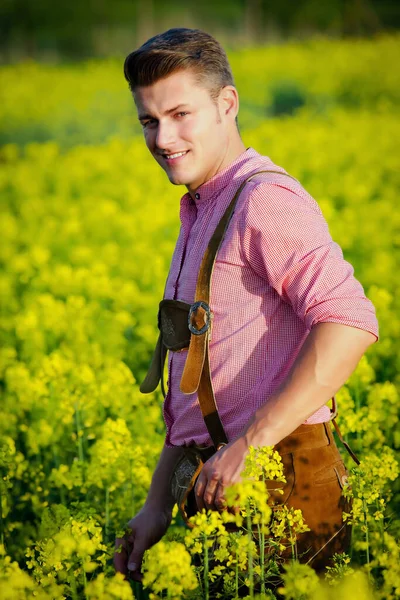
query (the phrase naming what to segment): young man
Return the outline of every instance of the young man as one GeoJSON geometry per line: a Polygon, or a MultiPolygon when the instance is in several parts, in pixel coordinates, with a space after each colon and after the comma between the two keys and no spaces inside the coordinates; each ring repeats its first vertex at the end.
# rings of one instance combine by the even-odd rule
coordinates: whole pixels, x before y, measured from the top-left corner
{"type": "MultiPolygon", "coordinates": [[[[315,200],[285,170],[243,143],[237,125],[239,100],[226,54],[216,40],[200,30],[173,29],[152,38],[126,58],[124,70],[134,98],[147,147],[173,184],[187,186],[180,205],[181,226],[165,290],[165,297],[193,304],[200,263],[213,232],[239,186],[254,172],[273,171],[255,176],[244,185],[213,269],[210,305],[213,313],[212,332],[209,349],[212,381],[219,412],[229,443],[207,460],[195,486],[196,507],[220,510],[224,505],[224,491],[229,484],[239,481],[248,446],[273,445],[282,452],[287,480],[283,497],[288,506],[300,507],[311,530],[305,539],[310,551],[304,561],[321,570],[334,552],[348,549],[348,531],[342,521],[342,492],[346,471],[330,429],[330,410],[326,404],[350,376],[367,348],[378,339],[378,325],[374,308],[339,247],[330,237],[328,226],[315,200]]],[[[185,446],[213,446],[199,407],[198,394],[184,395],[179,387],[188,352],[169,352],[169,388],[164,403],[164,416],[167,429],[166,439],[145,505],[129,523],[132,534],[115,542],[124,549],[114,557],[116,569],[140,581],[142,554],[163,536],[170,523],[174,503],[170,488],[171,473],[185,446]]]]}

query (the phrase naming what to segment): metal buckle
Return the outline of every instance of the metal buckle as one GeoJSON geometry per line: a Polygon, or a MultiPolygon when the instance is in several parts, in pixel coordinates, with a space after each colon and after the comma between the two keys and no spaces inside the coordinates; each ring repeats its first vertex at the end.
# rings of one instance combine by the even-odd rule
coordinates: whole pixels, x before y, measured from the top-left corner
{"type": "Polygon", "coordinates": [[[201,335],[206,332],[209,328],[211,323],[211,311],[209,306],[206,302],[202,301],[197,301],[191,305],[189,310],[188,317],[188,327],[191,333],[195,335],[201,335]],[[191,322],[191,318],[194,312],[200,307],[204,309],[206,313],[207,320],[205,324],[201,329],[197,329],[193,326],[191,322]]]}

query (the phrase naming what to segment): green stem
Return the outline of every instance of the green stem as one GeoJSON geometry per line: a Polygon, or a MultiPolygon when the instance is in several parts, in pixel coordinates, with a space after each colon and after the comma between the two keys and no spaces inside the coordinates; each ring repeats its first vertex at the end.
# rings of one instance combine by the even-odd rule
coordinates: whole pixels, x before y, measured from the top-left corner
{"type": "Polygon", "coordinates": [[[83,464],[84,460],[83,441],[82,442],[81,429],[82,431],[80,420],[80,411],[77,403],[75,406],[75,417],[76,427],[78,442],[78,451],[79,459],[83,464]]]}
{"type": "Polygon", "coordinates": [[[204,571],[204,596],[205,600],[209,600],[209,582],[208,578],[209,568],[209,555],[208,550],[207,535],[205,535],[204,538],[204,554],[205,558],[204,571]]]}
{"type": "Polygon", "coordinates": [[[75,600],[79,600],[78,597],[76,585],[76,582],[73,573],[70,573],[69,577],[69,581],[71,590],[72,599],[75,600]]]}
{"type": "MultiPolygon", "coordinates": [[[[132,476],[131,483],[131,515],[133,515],[136,513],[135,508],[135,500],[134,496],[135,484],[132,476]]],[[[130,468],[131,473],[133,472],[132,465],[132,459],[130,459],[130,463],[131,469],[130,468]]]]}
{"type": "Polygon", "coordinates": [[[2,502],[3,490],[3,486],[0,481],[0,530],[0,536],[1,544],[5,546],[5,540],[4,531],[5,529],[4,524],[4,520],[2,510],[2,502]]]}
{"type": "Polygon", "coordinates": [[[238,597],[239,589],[239,574],[238,555],[238,548],[236,548],[236,556],[235,575],[235,587],[236,597],[238,597]]]}
{"type": "Polygon", "coordinates": [[[85,600],[88,600],[87,593],[87,579],[85,569],[84,571],[83,560],[82,562],[83,578],[84,596],[85,600]]]}
{"type": "Polygon", "coordinates": [[[134,591],[134,598],[137,600],[141,600],[143,596],[142,592],[142,588],[140,583],[135,581],[130,585],[134,584],[133,585],[134,591]]]}
{"type": "Polygon", "coordinates": [[[350,547],[350,559],[352,562],[353,558],[354,538],[354,524],[351,525],[351,530],[350,547]]]}
{"type": "MultiPolygon", "coordinates": [[[[381,552],[384,552],[384,545],[385,547],[384,538],[384,528],[383,519],[379,519],[379,526],[381,541],[381,552]]],[[[381,510],[377,501],[376,504],[377,510],[381,510]]]]}
{"type": "Polygon", "coordinates": [[[295,545],[292,540],[293,540],[292,531],[292,529],[290,525],[289,524],[290,539],[292,554],[292,562],[294,562],[296,560],[295,545]]]}
{"type": "Polygon", "coordinates": [[[247,534],[249,542],[248,559],[249,584],[250,598],[254,598],[254,569],[253,558],[252,543],[253,539],[252,528],[250,513],[250,509],[249,502],[247,502],[246,510],[247,516],[246,515],[247,529],[247,534]]]}
{"type": "Polygon", "coordinates": [[[261,524],[261,532],[260,530],[260,526],[258,526],[259,539],[260,553],[260,568],[261,574],[260,572],[261,580],[261,594],[265,594],[266,589],[265,584],[265,546],[264,519],[264,515],[262,515],[261,524]]]}
{"type": "MultiPolygon", "coordinates": [[[[58,452],[57,447],[55,444],[53,447],[53,456],[56,469],[58,469],[60,465],[59,455],[58,452]]],[[[59,488],[59,489],[61,504],[64,506],[68,505],[67,504],[66,497],[63,485],[59,488]]]]}
{"type": "MultiPolygon", "coordinates": [[[[261,575],[261,593],[264,594],[266,590],[265,585],[265,527],[264,514],[263,512],[261,523],[261,549],[260,547],[261,553],[260,557],[261,575]]],[[[265,481],[265,475],[263,470],[262,477],[263,482],[265,490],[267,489],[265,481]]]]}
{"type": "Polygon", "coordinates": [[[366,552],[368,571],[368,575],[369,579],[371,578],[370,569],[370,563],[369,542],[369,530],[367,518],[367,509],[365,500],[363,497],[363,507],[365,524],[366,532],[365,530],[366,548],[366,552]]]}
{"type": "Polygon", "coordinates": [[[105,502],[105,538],[108,543],[109,539],[109,527],[110,521],[109,498],[110,494],[109,491],[109,487],[106,487],[105,502]]]}

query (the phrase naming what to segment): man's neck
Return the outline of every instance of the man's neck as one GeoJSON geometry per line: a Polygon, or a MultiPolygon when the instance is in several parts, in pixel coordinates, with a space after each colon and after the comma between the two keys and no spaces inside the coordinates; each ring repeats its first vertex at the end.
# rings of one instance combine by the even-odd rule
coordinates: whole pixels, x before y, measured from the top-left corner
{"type": "Polygon", "coordinates": [[[205,180],[194,187],[186,186],[189,193],[194,200],[196,192],[199,187],[200,187],[212,178],[231,164],[242,154],[246,151],[246,147],[239,135],[237,137],[232,144],[228,146],[225,153],[221,158],[221,160],[214,171],[208,176],[205,180]]]}

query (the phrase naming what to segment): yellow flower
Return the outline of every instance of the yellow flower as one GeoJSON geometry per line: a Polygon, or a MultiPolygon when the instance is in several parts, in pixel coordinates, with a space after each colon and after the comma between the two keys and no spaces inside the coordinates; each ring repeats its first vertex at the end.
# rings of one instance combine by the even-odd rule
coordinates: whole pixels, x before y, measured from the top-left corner
{"type": "Polygon", "coordinates": [[[154,594],[161,594],[167,590],[171,599],[177,600],[183,597],[185,591],[195,590],[198,585],[196,576],[191,566],[190,554],[186,550],[184,545],[179,542],[174,542],[166,543],[161,541],[146,552],[142,571],[143,573],[143,585],[151,590],[154,594]]]}

